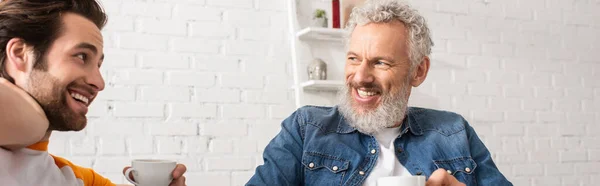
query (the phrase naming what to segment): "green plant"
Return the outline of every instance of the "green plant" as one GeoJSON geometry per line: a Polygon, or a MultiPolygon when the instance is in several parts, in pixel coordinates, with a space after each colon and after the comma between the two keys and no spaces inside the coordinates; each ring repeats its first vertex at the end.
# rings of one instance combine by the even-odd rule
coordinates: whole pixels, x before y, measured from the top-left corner
{"type": "Polygon", "coordinates": [[[316,9],[314,13],[314,18],[326,18],[326,14],[325,10],[321,9],[316,9]]]}

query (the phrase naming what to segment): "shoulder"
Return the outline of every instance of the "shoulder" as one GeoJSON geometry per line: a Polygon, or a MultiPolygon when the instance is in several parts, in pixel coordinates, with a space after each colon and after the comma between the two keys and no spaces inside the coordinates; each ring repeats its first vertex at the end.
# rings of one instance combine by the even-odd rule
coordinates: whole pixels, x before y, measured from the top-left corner
{"type": "Polygon", "coordinates": [[[296,114],[300,115],[299,119],[301,119],[301,124],[314,127],[319,129],[325,132],[333,132],[337,131],[340,127],[340,125],[344,125],[342,116],[339,112],[337,106],[332,107],[307,105],[297,109],[296,114]]]}
{"type": "Polygon", "coordinates": [[[456,113],[448,111],[416,107],[409,107],[408,114],[414,122],[412,123],[423,131],[436,131],[442,134],[446,135],[450,135],[464,130],[468,125],[465,119],[460,115],[456,113]]]}
{"type": "Polygon", "coordinates": [[[64,158],[52,155],[51,155],[55,161],[55,163],[60,169],[67,168],[71,169],[73,172],[76,178],[82,180],[86,186],[113,186],[115,185],[106,178],[100,175],[90,168],[83,167],[76,165],[64,158]]]}
{"type": "Polygon", "coordinates": [[[331,116],[335,115],[337,112],[337,107],[330,107],[320,106],[306,105],[308,106],[304,106],[297,109],[296,112],[297,113],[303,116],[307,121],[311,121],[315,119],[315,118],[319,118],[331,116]]]}

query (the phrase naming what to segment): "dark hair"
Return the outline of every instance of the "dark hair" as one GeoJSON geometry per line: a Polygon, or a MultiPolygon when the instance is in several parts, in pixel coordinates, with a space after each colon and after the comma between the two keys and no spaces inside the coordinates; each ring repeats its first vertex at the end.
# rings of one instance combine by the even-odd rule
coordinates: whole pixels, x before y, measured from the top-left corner
{"type": "Polygon", "coordinates": [[[34,54],[36,58],[34,68],[40,68],[45,69],[44,65],[42,61],[49,47],[60,34],[62,25],[62,14],[67,12],[77,14],[82,16],[93,22],[101,30],[106,23],[107,17],[99,3],[95,0],[4,0],[0,2],[0,76],[14,83],[14,79],[5,71],[6,51],[6,47],[9,41],[13,38],[18,38],[23,39],[25,43],[33,46],[34,54]]]}

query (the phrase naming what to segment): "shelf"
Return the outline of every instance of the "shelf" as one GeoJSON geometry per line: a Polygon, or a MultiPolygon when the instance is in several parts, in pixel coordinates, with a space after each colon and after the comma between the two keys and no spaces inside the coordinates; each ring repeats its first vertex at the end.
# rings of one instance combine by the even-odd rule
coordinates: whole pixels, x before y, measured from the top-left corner
{"type": "Polygon", "coordinates": [[[300,40],[305,40],[328,41],[343,42],[346,35],[346,31],[342,29],[327,28],[317,27],[308,27],[297,32],[296,35],[300,40]]]}
{"type": "Polygon", "coordinates": [[[300,88],[304,90],[319,91],[337,91],[344,86],[344,82],[343,81],[329,80],[310,80],[300,84],[300,88]]]}

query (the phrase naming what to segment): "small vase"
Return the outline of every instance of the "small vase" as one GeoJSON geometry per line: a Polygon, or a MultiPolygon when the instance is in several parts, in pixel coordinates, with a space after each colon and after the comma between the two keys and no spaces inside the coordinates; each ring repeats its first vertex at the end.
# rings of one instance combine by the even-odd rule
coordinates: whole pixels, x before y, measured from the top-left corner
{"type": "Polygon", "coordinates": [[[312,23],[313,26],[318,27],[322,27],[327,28],[328,26],[327,18],[323,17],[319,18],[313,18],[312,23]]]}

